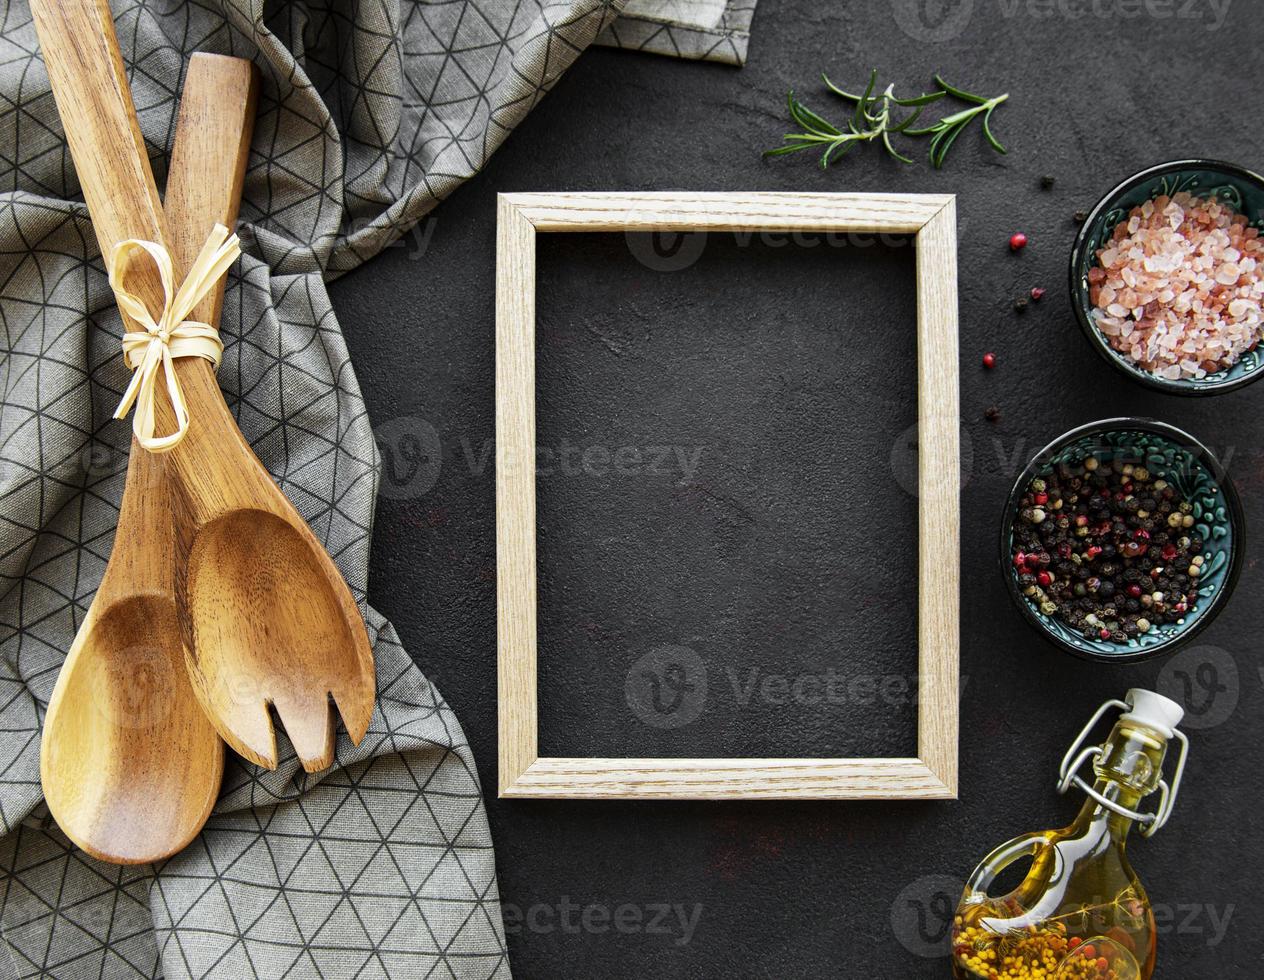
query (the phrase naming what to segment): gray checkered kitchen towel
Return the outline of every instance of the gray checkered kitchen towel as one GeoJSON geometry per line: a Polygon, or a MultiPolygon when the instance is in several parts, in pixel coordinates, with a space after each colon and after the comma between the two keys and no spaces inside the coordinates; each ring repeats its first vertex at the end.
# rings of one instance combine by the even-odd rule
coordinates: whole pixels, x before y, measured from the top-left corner
{"type": "Polygon", "coordinates": [[[74,849],[46,814],[39,787],[39,727],[59,668],[108,560],[124,477],[130,425],[110,419],[128,377],[119,352],[121,326],[78,188],[24,1],[5,2],[0,30],[0,383],[0,977],[508,977],[492,845],[471,753],[455,715],[402,649],[392,626],[364,602],[378,460],[371,429],[324,282],[382,250],[474,172],[589,43],[593,42],[741,63],[754,0],[630,0],[625,20],[622,0],[292,0],[115,0],[116,25],[156,178],[163,184],[184,67],[195,49],[250,57],[262,68],[262,93],[242,211],[244,256],[230,277],[223,320],[226,347],[220,382],[254,449],[334,556],[363,607],[377,661],[379,706],[361,747],[341,739],[333,769],[307,776],[289,751],[275,773],[230,760],[221,799],[203,834],[187,850],[158,866],[124,868],[97,862],[74,849]]]}

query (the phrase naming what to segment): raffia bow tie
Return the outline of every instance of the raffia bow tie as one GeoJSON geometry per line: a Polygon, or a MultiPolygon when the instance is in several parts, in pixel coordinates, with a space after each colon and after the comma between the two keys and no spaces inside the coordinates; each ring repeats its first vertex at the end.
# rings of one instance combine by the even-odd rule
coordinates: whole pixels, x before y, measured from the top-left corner
{"type": "Polygon", "coordinates": [[[134,373],[113,417],[122,419],[135,404],[133,431],[142,448],[152,452],[167,452],[181,441],[189,429],[189,413],[174,366],[174,359],[193,356],[205,358],[218,368],[224,346],[212,325],[186,318],[240,255],[239,238],[217,223],[179,288],[174,289],[174,267],[170,253],[162,244],[139,239],[122,240],[114,247],[108,266],[109,281],[121,310],[144,330],[124,333],[122,345],[125,361],[134,373]],[[163,308],[156,321],[145,303],[121,284],[128,254],[138,248],[149,254],[159,272],[164,292],[163,308]],[[175,432],[156,437],[156,393],[160,368],[177,423],[175,432]]]}

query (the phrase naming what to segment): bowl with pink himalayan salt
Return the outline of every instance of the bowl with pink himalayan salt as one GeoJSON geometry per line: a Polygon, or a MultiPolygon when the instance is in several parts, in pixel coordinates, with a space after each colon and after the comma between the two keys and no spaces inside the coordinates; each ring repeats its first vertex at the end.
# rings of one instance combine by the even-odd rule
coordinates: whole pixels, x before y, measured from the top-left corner
{"type": "Polygon", "coordinates": [[[1070,268],[1072,304],[1086,337],[1102,356],[1139,383],[1171,393],[1187,395],[1215,394],[1238,388],[1258,378],[1264,367],[1264,177],[1232,164],[1206,160],[1181,160],[1155,166],[1129,177],[1103,197],[1084,222],[1072,250],[1070,268]]]}

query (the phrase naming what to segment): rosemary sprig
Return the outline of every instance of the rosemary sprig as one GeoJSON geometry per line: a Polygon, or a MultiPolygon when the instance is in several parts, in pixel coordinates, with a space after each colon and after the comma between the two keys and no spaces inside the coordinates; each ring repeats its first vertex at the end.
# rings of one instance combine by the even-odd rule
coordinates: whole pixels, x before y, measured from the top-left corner
{"type": "Polygon", "coordinates": [[[932,135],[929,157],[935,169],[941,168],[949,150],[959,135],[976,116],[981,116],[981,125],[985,137],[996,152],[1006,155],[1007,151],[993,133],[990,126],[991,115],[997,107],[1008,99],[1008,93],[988,99],[949,85],[940,75],[936,74],[935,81],[942,91],[962,101],[971,103],[971,107],[945,117],[930,127],[916,130],[905,130],[908,136],[932,135]]]}
{"type": "Polygon", "coordinates": [[[874,68],[863,94],[857,95],[836,86],[826,75],[822,77],[828,89],[841,98],[854,103],[853,114],[843,129],[834,125],[810,109],[790,91],[787,101],[791,118],[804,131],[784,135],[785,145],[765,151],[768,156],[785,155],[808,149],[822,149],[820,164],[823,169],[861,143],[880,142],[888,154],[905,164],[914,162],[896,149],[892,141],[892,135],[931,136],[930,161],[936,169],[940,168],[955,140],[975,116],[981,116],[985,136],[996,152],[1007,152],[991,131],[990,121],[993,111],[1008,98],[1008,93],[988,99],[949,85],[936,73],[937,90],[908,98],[895,97],[893,84],[876,94],[878,72],[874,68]],[[926,106],[947,96],[970,103],[969,107],[945,117],[928,127],[911,128],[926,106]]]}

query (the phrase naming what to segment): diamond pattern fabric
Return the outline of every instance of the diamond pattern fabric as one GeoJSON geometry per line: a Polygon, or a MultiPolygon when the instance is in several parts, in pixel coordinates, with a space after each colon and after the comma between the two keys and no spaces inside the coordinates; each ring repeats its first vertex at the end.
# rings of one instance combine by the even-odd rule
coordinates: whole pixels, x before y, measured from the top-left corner
{"type": "Polygon", "coordinates": [[[58,670],[94,595],[109,557],[126,468],[131,423],[110,419],[128,377],[118,349],[122,331],[47,81],[25,0],[14,0],[0,16],[0,926],[0,978],[262,977],[509,977],[491,841],[473,760],[458,721],[364,596],[379,460],[360,390],[324,284],[392,243],[476,171],[589,44],[600,43],[741,63],[753,0],[701,2],[702,23],[679,0],[618,19],[624,0],[291,0],[114,0],[112,8],[154,174],[163,186],[187,57],[199,49],[250,58],[261,68],[261,95],[239,229],[245,254],[229,276],[222,327],[226,348],[218,379],[257,455],[332,553],[362,607],[376,653],[379,701],[368,735],[357,748],[341,735],[334,768],[306,775],[282,736],[282,765],[271,773],[230,757],[221,797],[202,835],[183,852],[156,866],[121,867],[100,863],[74,848],[47,814],[39,786],[39,731],[58,670]]]}

